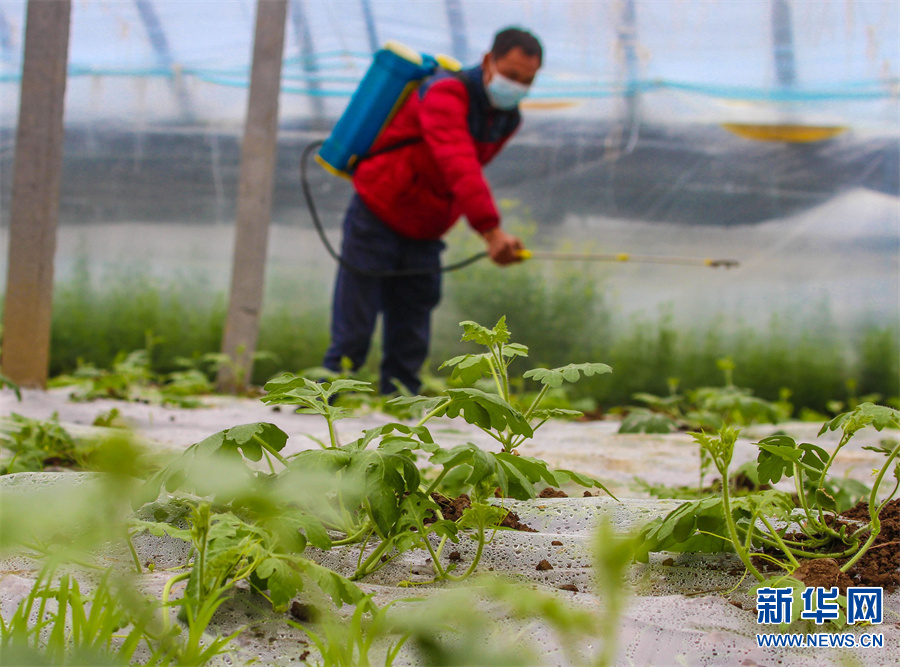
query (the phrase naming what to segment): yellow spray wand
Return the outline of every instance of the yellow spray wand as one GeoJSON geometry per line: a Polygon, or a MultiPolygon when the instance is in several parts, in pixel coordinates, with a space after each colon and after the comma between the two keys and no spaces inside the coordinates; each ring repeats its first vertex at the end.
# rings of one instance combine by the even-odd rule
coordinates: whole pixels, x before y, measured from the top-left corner
{"type": "Polygon", "coordinates": [[[723,267],[727,269],[739,266],[739,262],[735,260],[662,256],[634,255],[627,253],[577,253],[534,251],[525,249],[518,252],[518,256],[523,260],[530,259],[562,260],[567,261],[596,261],[650,263],[682,265],[707,266],[714,268],[723,267]]]}

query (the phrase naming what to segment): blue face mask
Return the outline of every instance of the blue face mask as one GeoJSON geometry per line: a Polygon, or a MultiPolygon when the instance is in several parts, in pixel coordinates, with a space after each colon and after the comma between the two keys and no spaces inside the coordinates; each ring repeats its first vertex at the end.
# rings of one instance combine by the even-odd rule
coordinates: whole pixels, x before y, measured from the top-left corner
{"type": "Polygon", "coordinates": [[[529,90],[529,86],[514,81],[502,75],[492,66],[492,77],[486,86],[485,90],[488,98],[492,106],[499,109],[506,110],[511,110],[517,107],[518,103],[526,96],[529,90]]]}

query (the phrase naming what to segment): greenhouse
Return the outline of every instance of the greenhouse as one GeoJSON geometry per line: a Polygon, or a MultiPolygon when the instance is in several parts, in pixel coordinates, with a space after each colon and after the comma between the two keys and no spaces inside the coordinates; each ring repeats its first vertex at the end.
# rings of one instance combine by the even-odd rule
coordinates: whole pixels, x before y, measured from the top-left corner
{"type": "Polygon", "coordinates": [[[883,0],[0,0],[0,663],[12,665],[747,665],[898,664],[900,651],[900,4],[883,0]]]}

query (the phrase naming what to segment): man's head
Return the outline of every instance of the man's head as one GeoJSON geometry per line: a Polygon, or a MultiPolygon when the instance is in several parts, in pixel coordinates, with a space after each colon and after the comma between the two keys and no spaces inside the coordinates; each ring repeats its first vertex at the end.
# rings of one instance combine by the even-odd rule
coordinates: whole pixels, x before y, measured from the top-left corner
{"type": "Polygon", "coordinates": [[[483,61],[484,83],[488,97],[494,107],[504,109],[513,109],[527,92],[542,64],[543,51],[540,42],[533,34],[518,28],[507,28],[497,33],[490,52],[485,55],[483,61]]]}

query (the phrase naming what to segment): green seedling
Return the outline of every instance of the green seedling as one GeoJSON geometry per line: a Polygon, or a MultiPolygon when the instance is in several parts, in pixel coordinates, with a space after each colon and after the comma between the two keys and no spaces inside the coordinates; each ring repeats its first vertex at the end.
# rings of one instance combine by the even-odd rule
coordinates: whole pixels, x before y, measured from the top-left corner
{"type": "Polygon", "coordinates": [[[162,638],[156,612],[159,603],[144,599],[111,582],[111,570],[105,571],[91,594],[84,593],[78,581],[68,573],[56,578],[53,568],[43,568],[29,594],[7,620],[0,617],[0,652],[5,664],[104,665],[130,665],[140,645],[146,644],[150,655],[146,664],[169,664],[159,643],[162,638]]]}
{"type": "Polygon", "coordinates": [[[753,396],[751,390],[735,386],[733,382],[734,362],[730,357],[717,360],[717,365],[724,375],[724,387],[703,387],[681,394],[677,392],[678,382],[670,378],[670,396],[662,397],[647,393],[636,393],[632,397],[648,407],[630,409],[620,428],[619,433],[669,433],[684,428],[699,430],[715,430],[724,425],[746,425],[756,423],[777,423],[789,417],[794,408],[788,401],[790,390],[782,389],[779,402],[771,402],[753,396]]]}
{"type": "MultiPolygon", "coordinates": [[[[337,618],[331,613],[323,623],[318,624],[319,632],[314,631],[311,627],[287,619],[288,624],[305,632],[315,645],[322,659],[319,664],[325,667],[368,667],[373,663],[370,654],[376,641],[392,634],[393,630],[388,614],[389,609],[398,602],[406,602],[410,600],[400,600],[389,603],[380,608],[373,603],[371,595],[367,595],[359,601],[349,621],[337,618]],[[368,621],[363,617],[369,615],[368,621]]],[[[409,638],[409,633],[400,636],[387,647],[383,660],[378,662],[386,667],[392,666],[402,648],[409,638]]]]}
{"type": "Polygon", "coordinates": [[[75,467],[79,465],[83,452],[79,452],[74,439],[59,423],[56,412],[49,420],[39,420],[12,413],[9,418],[0,420],[0,446],[12,453],[11,457],[0,461],[0,474],[8,474],[20,472],[39,472],[49,465],[75,467]]]}
{"type": "Polygon", "coordinates": [[[471,665],[480,664],[533,665],[538,663],[537,654],[521,633],[510,635],[507,624],[497,624],[498,617],[519,623],[542,622],[554,632],[568,664],[583,664],[577,648],[579,641],[597,636],[598,620],[594,613],[569,606],[560,596],[492,577],[478,577],[465,588],[455,587],[446,589],[424,601],[397,608],[392,620],[395,633],[408,637],[425,665],[471,665]]]}
{"type": "Polygon", "coordinates": [[[732,497],[729,482],[729,468],[738,431],[731,426],[722,427],[716,436],[699,433],[693,435],[710,457],[722,477],[721,496],[685,503],[665,517],[653,522],[643,529],[644,544],[638,558],[645,561],[649,551],[709,551],[734,550],[752,575],[761,582],[766,579],[750,559],[760,547],[767,547],[781,553],[779,557],[765,556],[769,560],[789,573],[799,567],[799,558],[832,558],[844,560],[841,571],[847,572],[871,547],[881,531],[879,515],[886,504],[895,496],[900,485],[900,468],[896,461],[900,451],[900,445],[892,441],[873,449],[887,457],[882,466],[874,471],[875,480],[869,494],[869,521],[855,529],[833,521],[838,505],[832,491],[841,486],[828,478],[828,472],[840,451],[859,430],[871,426],[880,431],[885,428],[900,428],[900,411],[864,402],[852,411],[840,415],[824,425],[819,432],[842,430],[842,436],[833,453],[810,443],[797,443],[787,435],[773,435],[758,442],[759,452],[756,465],[759,482],[775,484],[785,478],[793,479],[799,507],[795,510],[793,498],[783,491],[768,490],[737,498],[732,497]],[[888,472],[896,479],[885,495],[882,485],[888,472]],[[801,520],[797,521],[795,511],[800,511],[801,520]]]}
{"type": "Polygon", "coordinates": [[[598,481],[568,470],[551,470],[544,461],[521,455],[515,450],[551,417],[578,415],[573,410],[543,409],[540,402],[549,391],[581,377],[610,372],[605,364],[574,364],[556,369],[535,369],[524,374],[543,387],[523,411],[511,403],[508,363],[527,354],[527,347],[509,342],[509,333],[502,318],[493,330],[465,321],[463,340],[481,343],[489,349],[486,353],[455,358],[447,364],[454,368],[455,379],[476,383],[483,375],[491,377],[495,392],[473,388],[448,388],[438,397],[402,397],[391,400],[392,405],[423,410],[426,414],[414,425],[391,423],[366,431],[362,437],[345,445],[340,444],[335,423],[350,413],[333,402],[346,392],[370,392],[369,383],[343,378],[318,382],[286,373],[270,381],[265,388],[268,393],[262,400],[269,405],[296,405],[300,413],[322,415],[328,427],[328,441],[318,441],[321,449],[301,452],[285,460],[284,479],[301,478],[313,472],[335,479],[331,489],[300,502],[320,518],[324,526],[346,536],[333,542],[337,545],[356,543],[362,544],[354,579],[365,578],[404,551],[415,548],[429,550],[437,579],[467,578],[476,568],[491,529],[502,520],[505,512],[486,502],[498,488],[503,496],[521,499],[534,498],[536,483],[555,486],[568,482],[605,489],[598,481]],[[487,452],[470,443],[446,450],[437,444],[425,424],[437,416],[460,417],[484,430],[502,445],[500,452],[487,452]],[[461,576],[442,566],[438,558],[446,540],[457,542],[459,528],[472,527],[477,544],[475,560],[461,576]],[[442,490],[441,483],[449,478],[472,493],[472,505],[457,522],[445,521],[432,495],[442,490]],[[435,478],[424,480],[416,464],[419,457],[427,457],[428,462],[439,470],[435,478]],[[374,537],[379,541],[371,551],[367,547],[374,537]],[[441,542],[436,548],[431,537],[441,542]]]}
{"type": "Polygon", "coordinates": [[[594,580],[595,586],[603,601],[603,614],[599,625],[602,647],[594,662],[595,667],[605,667],[616,664],[620,623],[629,592],[628,584],[625,579],[629,568],[641,543],[640,535],[621,535],[616,533],[610,521],[604,517],[597,530],[594,541],[594,580]]]}

